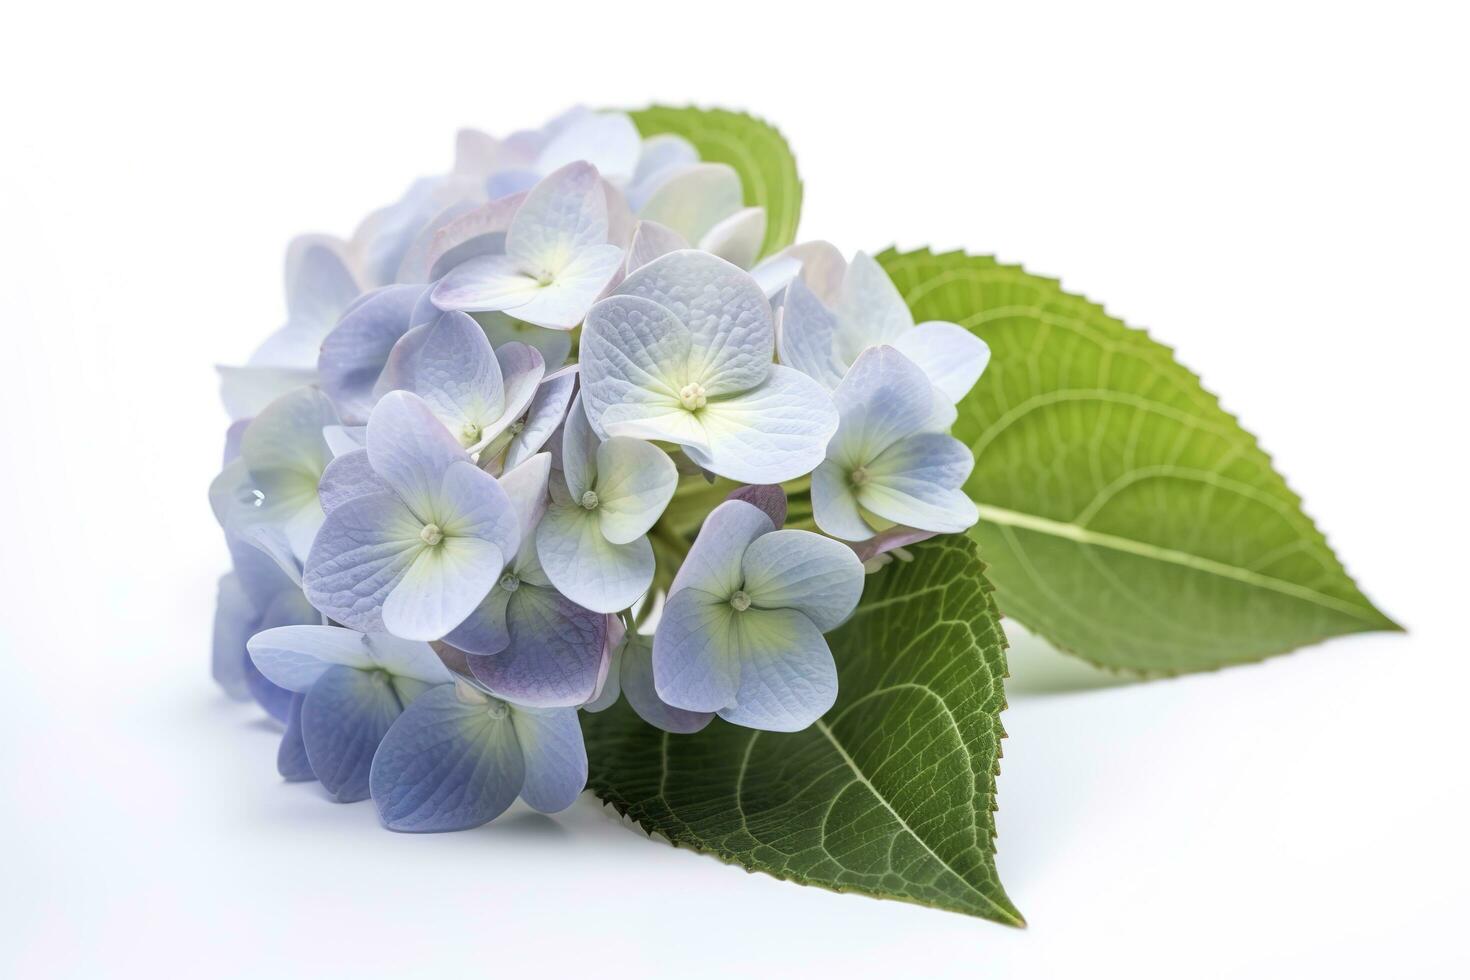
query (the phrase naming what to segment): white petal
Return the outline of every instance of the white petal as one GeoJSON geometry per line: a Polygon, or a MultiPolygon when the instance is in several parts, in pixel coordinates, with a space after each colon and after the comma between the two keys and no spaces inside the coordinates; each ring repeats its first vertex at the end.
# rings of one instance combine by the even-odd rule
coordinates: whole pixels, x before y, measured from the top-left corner
{"type": "Polygon", "coordinates": [[[459,312],[446,312],[433,323],[412,328],[395,345],[383,373],[386,384],[418,394],[462,446],[467,425],[478,438],[479,427],[501,417],[505,409],[504,381],[499,362],[480,326],[469,315],[459,312]]]}
{"type": "Polygon", "coordinates": [[[588,113],[562,129],[543,148],[536,162],[537,169],[544,173],[578,161],[588,161],[609,178],[625,180],[633,175],[638,162],[642,140],[632,120],[623,112],[588,113]]]}
{"type": "Polygon", "coordinates": [[[522,550],[530,543],[535,528],[546,511],[551,458],[550,453],[538,453],[501,476],[499,482],[517,515],[522,550]]]}
{"type": "Polygon", "coordinates": [[[600,440],[589,424],[583,406],[582,396],[578,395],[573,401],[563,427],[562,447],[559,462],[564,475],[571,502],[579,501],[585,492],[592,489],[597,477],[597,453],[600,440]]]}
{"type": "Polygon", "coordinates": [[[582,397],[589,421],[599,434],[609,434],[602,419],[611,406],[626,406],[622,419],[637,418],[647,414],[660,415],[679,408],[679,391],[686,382],[692,336],[672,311],[648,299],[615,295],[596,304],[589,313],[581,336],[581,363],[582,397]]]}
{"type": "Polygon", "coordinates": [[[441,659],[427,643],[402,639],[384,633],[362,634],[362,642],[373,665],[397,677],[411,679],[427,685],[449,683],[454,679],[441,659]]]}
{"type": "Polygon", "coordinates": [[[833,629],[850,615],[861,597],[864,583],[863,568],[850,546],[805,530],[783,529],[759,537],[746,549],[742,562],[744,589],[752,600],[752,608],[790,608],[802,612],[823,632],[833,629]]]}
{"type": "Polygon", "coordinates": [[[686,446],[690,458],[711,472],[744,483],[779,483],[808,474],[820,464],[838,423],[838,414],[831,397],[818,383],[789,367],[773,366],[765,384],[731,397],[711,401],[697,416],[705,429],[708,451],[686,446]]]}
{"type": "Polygon", "coordinates": [[[537,552],[543,569],[557,589],[574,602],[596,612],[615,612],[627,608],[648,590],[654,571],[654,558],[651,544],[645,536],[627,544],[613,544],[604,537],[595,513],[574,505],[551,507],[537,529],[537,552]]]}
{"type": "Polygon", "coordinates": [[[644,441],[614,436],[596,449],[597,468],[596,491],[599,502],[596,510],[604,536],[615,544],[627,544],[645,535],[662,514],[677,488],[678,474],[674,463],[664,451],[644,441]]]}
{"type": "Polygon", "coordinates": [[[571,162],[549,174],[531,190],[512,220],[505,252],[533,274],[555,275],[577,252],[608,243],[608,224],[607,203],[597,168],[586,162],[571,162]]]}
{"type": "Polygon", "coordinates": [[[425,402],[414,394],[404,391],[394,391],[384,396],[374,408],[367,427],[367,449],[373,469],[415,513],[423,523],[434,522],[436,505],[446,471],[457,461],[468,462],[468,457],[459,443],[444,427],[425,402]]]}
{"type": "Polygon", "coordinates": [[[221,399],[232,420],[252,419],[273,401],[291,391],[314,383],[317,377],[315,366],[290,368],[281,367],[233,366],[219,365],[216,369],[219,374],[221,399]]]}
{"type": "Polygon", "coordinates": [[[629,205],[635,210],[641,210],[653,192],[675,173],[699,161],[698,150],[682,137],[672,134],[659,134],[643,140],[637,165],[627,191],[629,205]]]}
{"type": "Polygon", "coordinates": [[[881,346],[868,349],[860,356],[835,390],[832,396],[842,420],[827,452],[829,458],[851,469],[868,463],[894,443],[926,428],[933,411],[935,389],[921,369],[891,347],[881,346]]]}
{"type": "Polygon", "coordinates": [[[827,459],[812,474],[811,492],[814,521],[823,532],[846,541],[867,541],[876,531],[862,518],[855,491],[851,484],[848,469],[827,459]]]}
{"type": "Polygon", "coordinates": [[[771,520],[760,508],[740,500],[728,500],[715,508],[706,518],[697,537],[669,589],[670,596],[690,588],[727,598],[740,587],[743,579],[742,562],[744,554],[752,542],[775,529],[771,520]]]}
{"type": "Polygon", "coordinates": [[[800,261],[800,278],[822,303],[830,305],[836,303],[847,269],[847,264],[840,251],[830,243],[819,239],[792,245],[777,254],[800,261]]]}
{"type": "Polygon", "coordinates": [[[604,292],[620,269],[623,254],[619,246],[604,244],[581,249],[569,262],[556,271],[550,281],[538,286],[527,295],[525,301],[513,307],[504,307],[520,319],[540,326],[557,329],[572,329],[583,321],[591,307],[604,292]]]}
{"type": "Polygon", "coordinates": [[[694,712],[714,712],[731,704],[739,685],[740,657],[732,642],[732,621],[736,614],[726,598],[691,587],[669,596],[655,634],[652,658],[655,691],[659,700],[676,708],[694,712]]]}
{"type": "Polygon", "coordinates": [[[866,509],[889,521],[918,529],[949,533],[965,531],[978,519],[977,509],[960,488],[971,472],[975,460],[968,447],[950,436],[938,433],[920,433],[895,444],[867,466],[868,482],[857,490],[857,501],[866,509]]]}
{"type": "Polygon", "coordinates": [[[293,625],[273,628],[257,633],[248,640],[247,648],[254,664],[272,683],[298,693],[305,693],[326,670],[335,664],[366,670],[376,666],[364,642],[366,635],[357,631],[333,626],[293,625]]]}
{"type": "Polygon", "coordinates": [[[438,546],[423,548],[387,597],[382,614],[385,629],[399,638],[428,641],[441,638],[463,622],[485,597],[502,572],[506,557],[496,545],[475,537],[444,538],[438,546]]]}
{"type": "Polygon", "coordinates": [[[709,230],[699,242],[699,247],[720,257],[743,269],[748,269],[755,263],[765,237],[767,220],[765,210],[762,206],[742,209],[722,220],[709,230]]]}
{"type": "Polygon", "coordinates": [[[565,417],[578,374],[577,366],[571,366],[544,377],[526,412],[524,427],[511,441],[505,455],[504,466],[508,469],[515,467],[532,455],[541,451],[565,417]]]}
{"type": "Polygon", "coordinates": [[[534,294],[542,288],[540,282],[518,258],[503,254],[489,254],[471,258],[450,270],[433,289],[431,295],[432,302],[441,309],[471,312],[509,310],[526,304],[534,294]]]}
{"type": "Polygon", "coordinates": [[[914,326],[913,317],[901,295],[881,266],[865,253],[858,252],[847,267],[847,271],[832,307],[843,325],[838,337],[838,354],[848,362],[854,362],[863,349],[871,345],[889,343],[914,326]]]}
{"type": "Polygon", "coordinates": [[[732,705],[718,712],[723,719],[734,724],[773,731],[800,731],[817,720],[834,704],[837,692],[837,675],[831,652],[817,627],[802,613],[792,609],[751,610],[733,616],[733,643],[739,655],[739,683],[732,705]]]}
{"type": "Polygon", "coordinates": [[[957,324],[940,321],[929,321],[903,333],[893,340],[892,346],[924,370],[934,385],[952,402],[958,402],[968,393],[984,371],[990,356],[989,348],[982,339],[957,324]]]}
{"type": "Polygon", "coordinates": [[[679,385],[696,380],[710,396],[746,391],[767,377],[774,351],[774,326],[770,305],[758,284],[748,273],[718,257],[700,251],[688,250],[667,253],[631,274],[618,289],[618,294],[644,298],[666,308],[689,332],[688,366],[679,385]]]}
{"type": "Polygon", "coordinates": [[[816,380],[829,391],[835,389],[842,379],[848,365],[836,357],[835,346],[838,323],[836,316],[824,306],[799,278],[788,285],[782,305],[777,334],[780,361],[816,380]]]}
{"type": "Polygon", "coordinates": [[[719,163],[698,163],[679,170],[667,178],[650,196],[639,212],[640,217],[657,222],[681,234],[687,241],[698,242],[721,221],[742,208],[744,204],[740,177],[732,167],[719,163]]]}

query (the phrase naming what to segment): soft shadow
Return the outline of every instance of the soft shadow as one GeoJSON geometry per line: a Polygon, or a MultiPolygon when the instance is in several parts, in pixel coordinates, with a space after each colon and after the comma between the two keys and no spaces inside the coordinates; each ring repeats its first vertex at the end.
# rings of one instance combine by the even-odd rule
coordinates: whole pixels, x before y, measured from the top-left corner
{"type": "Polygon", "coordinates": [[[1039,636],[1030,633],[1014,621],[1008,619],[1003,623],[1010,643],[1007,655],[1010,677],[1006,684],[1007,696],[1014,698],[1046,696],[1122,686],[1137,683],[1145,678],[1102,670],[1077,657],[1061,652],[1039,636]]]}
{"type": "Polygon", "coordinates": [[[510,836],[525,839],[553,840],[568,837],[568,830],[556,820],[548,815],[527,809],[519,812],[513,811],[497,819],[489,826],[499,836],[510,836]]]}

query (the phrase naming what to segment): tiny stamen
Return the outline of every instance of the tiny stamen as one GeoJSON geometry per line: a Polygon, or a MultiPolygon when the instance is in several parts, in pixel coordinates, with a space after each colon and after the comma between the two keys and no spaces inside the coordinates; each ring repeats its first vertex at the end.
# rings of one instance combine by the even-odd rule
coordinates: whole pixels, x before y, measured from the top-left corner
{"type": "Polygon", "coordinates": [[[599,497],[595,491],[589,490],[583,493],[580,499],[580,503],[583,508],[590,511],[596,509],[599,504],[599,497]]]}
{"type": "Polygon", "coordinates": [[[870,480],[870,476],[865,468],[860,466],[851,471],[850,477],[850,481],[853,486],[858,487],[864,486],[870,480]]]}
{"type": "Polygon", "coordinates": [[[696,411],[706,406],[708,401],[704,387],[696,382],[692,382],[680,388],[679,395],[681,404],[686,410],[696,411]]]}
{"type": "Polygon", "coordinates": [[[752,601],[750,596],[743,590],[737,590],[730,598],[729,602],[732,608],[738,612],[742,612],[750,608],[752,601]]]}
{"type": "Polygon", "coordinates": [[[495,698],[487,698],[485,709],[490,718],[497,720],[505,718],[509,713],[509,707],[505,702],[495,698]]]}
{"type": "Polygon", "coordinates": [[[465,445],[470,446],[479,441],[482,430],[478,424],[472,422],[468,422],[463,425],[461,432],[461,440],[465,445]]]}
{"type": "Polygon", "coordinates": [[[431,523],[425,525],[421,530],[420,537],[426,544],[432,546],[436,545],[442,541],[444,534],[438,525],[431,523]]]}
{"type": "Polygon", "coordinates": [[[518,588],[520,584],[520,579],[513,573],[507,572],[500,579],[499,584],[502,589],[507,592],[515,592],[518,588]]]}

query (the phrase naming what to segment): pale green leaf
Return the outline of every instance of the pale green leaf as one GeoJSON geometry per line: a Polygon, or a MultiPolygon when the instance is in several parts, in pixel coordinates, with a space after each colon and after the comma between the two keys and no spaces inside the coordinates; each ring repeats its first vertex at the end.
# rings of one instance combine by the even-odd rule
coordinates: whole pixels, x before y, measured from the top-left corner
{"type": "Polygon", "coordinates": [[[839,668],[839,700],[823,719],[802,733],[779,734],[734,727],[719,720],[697,735],[668,735],[640,721],[625,705],[584,718],[590,762],[590,788],[650,833],[739,865],[801,883],[936,906],[1019,926],[1023,922],[999,882],[994,863],[995,780],[1003,733],[998,717],[1004,706],[1005,642],[974,542],[957,535],[917,545],[912,563],[895,562],[868,579],[863,600],[850,622],[828,636],[839,668]]]}
{"type": "Polygon", "coordinates": [[[762,120],[743,113],[725,110],[653,106],[629,113],[643,137],[667,133],[683,137],[695,146],[702,160],[727,164],[736,170],[741,179],[745,206],[761,206],[766,210],[767,225],[761,255],[768,255],[794,242],[800,213],[802,190],[793,154],[779,131],[762,120]]]}
{"type": "Polygon", "coordinates": [[[980,504],[981,520],[970,534],[981,543],[1000,608],[1056,645],[1103,666],[1153,673],[1178,673],[1254,661],[1341,634],[1399,628],[1363,596],[1258,444],[1168,349],[1055,283],[985,256],[888,251],[878,257],[919,319],[959,322],[984,338],[993,352],[987,372],[964,402],[954,432],[976,453],[976,468],[965,490],[980,504]]]}

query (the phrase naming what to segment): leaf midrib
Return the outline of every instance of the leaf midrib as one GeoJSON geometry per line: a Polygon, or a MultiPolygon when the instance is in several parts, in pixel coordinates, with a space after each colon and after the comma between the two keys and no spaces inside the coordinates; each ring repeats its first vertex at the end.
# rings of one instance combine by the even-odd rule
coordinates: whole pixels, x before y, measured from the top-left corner
{"type": "Polygon", "coordinates": [[[1379,619],[1372,612],[1352,603],[1307,587],[1245,568],[1175,549],[1167,548],[1126,537],[1095,531],[1080,525],[981,503],[978,507],[981,520],[1046,534],[1085,545],[1100,547],[1189,568],[1269,590],[1340,612],[1366,623],[1377,624],[1379,619]]]}
{"type": "Polygon", "coordinates": [[[1025,925],[1024,920],[1013,911],[1001,905],[971,883],[932,848],[906,821],[868,778],[823,721],[818,720],[813,725],[830,743],[859,782],[877,799],[906,833],[921,845],[923,849],[959,882],[982,900],[1005,921],[1017,925],[1025,925]]]}

